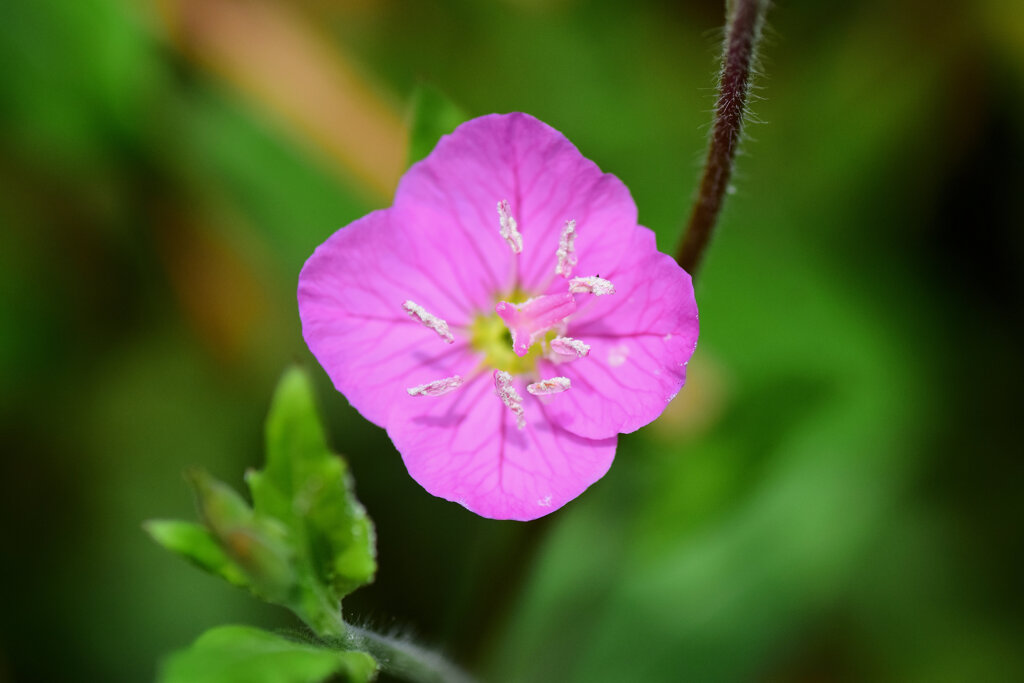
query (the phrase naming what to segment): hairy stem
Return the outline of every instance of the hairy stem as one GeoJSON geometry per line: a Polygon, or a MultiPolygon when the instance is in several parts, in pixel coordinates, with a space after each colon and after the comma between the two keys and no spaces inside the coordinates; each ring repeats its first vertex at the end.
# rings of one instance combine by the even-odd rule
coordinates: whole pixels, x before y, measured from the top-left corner
{"type": "Polygon", "coordinates": [[[348,624],[344,641],[345,648],[366,651],[375,658],[383,671],[403,679],[417,683],[473,683],[473,679],[437,653],[401,639],[380,634],[348,624]]]}
{"type": "Polygon", "coordinates": [[[698,196],[692,210],[684,237],[676,256],[678,263],[692,275],[698,270],[720,212],[732,173],[732,169],[742,130],[753,62],[768,0],[733,0],[729,9],[718,98],[710,143],[698,196]]]}

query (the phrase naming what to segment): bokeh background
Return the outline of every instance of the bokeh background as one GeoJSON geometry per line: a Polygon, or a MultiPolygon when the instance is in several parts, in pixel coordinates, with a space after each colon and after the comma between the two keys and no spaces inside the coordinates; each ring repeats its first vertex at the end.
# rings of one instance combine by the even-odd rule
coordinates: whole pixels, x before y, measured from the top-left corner
{"type": "Polygon", "coordinates": [[[514,0],[281,0],[39,0],[0,3],[0,542],[0,681],[135,681],[152,679],[158,659],[213,625],[238,621],[291,629],[291,617],[207,576],[153,545],[139,527],[145,518],[194,516],[182,469],[198,463],[232,484],[262,459],[262,423],[273,386],[284,367],[297,360],[313,370],[333,443],[348,459],[379,535],[380,576],[345,603],[349,618],[381,628],[411,631],[488,681],[1024,681],[1022,434],[1024,362],[1024,7],[1008,0],[823,2],[779,0],[772,11],[752,125],[725,214],[697,285],[703,331],[688,385],[658,422],[623,439],[611,473],[563,511],[532,525],[484,520],[425,493],[408,477],[384,432],[364,422],[330,386],[302,343],[295,302],[296,273],[318,242],[370,209],[386,206],[405,164],[411,94],[422,81],[442,91],[470,115],[522,109],[561,129],[587,156],[625,181],[664,251],[677,245],[697,180],[708,128],[723,10],[716,1],[514,0]]]}

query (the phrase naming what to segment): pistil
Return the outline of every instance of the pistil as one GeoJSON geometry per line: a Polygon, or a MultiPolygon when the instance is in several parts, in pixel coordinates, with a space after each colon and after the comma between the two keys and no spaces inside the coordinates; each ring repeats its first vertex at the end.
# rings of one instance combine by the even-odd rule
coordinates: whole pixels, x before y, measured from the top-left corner
{"type": "Polygon", "coordinates": [[[569,293],[561,294],[543,295],[529,300],[521,304],[513,304],[505,301],[499,302],[496,306],[495,311],[511,332],[514,352],[521,357],[526,355],[531,345],[545,332],[557,326],[564,321],[566,317],[575,311],[576,307],[574,297],[569,293]]]}

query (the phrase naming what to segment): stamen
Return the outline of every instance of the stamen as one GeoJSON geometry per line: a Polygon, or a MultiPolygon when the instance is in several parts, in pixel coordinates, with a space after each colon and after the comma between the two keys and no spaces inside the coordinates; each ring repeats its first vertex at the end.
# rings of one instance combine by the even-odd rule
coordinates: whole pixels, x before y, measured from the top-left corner
{"type": "Polygon", "coordinates": [[[434,397],[446,394],[454,390],[459,387],[464,383],[464,379],[458,375],[437,380],[407,389],[409,396],[425,396],[434,397]]]}
{"type": "Polygon", "coordinates": [[[571,276],[572,269],[579,261],[574,249],[574,242],[576,234],[576,221],[572,219],[567,221],[560,236],[559,245],[556,253],[558,260],[555,271],[556,273],[566,278],[571,276]]]}
{"type": "Polygon", "coordinates": [[[589,293],[598,296],[606,295],[615,293],[615,289],[613,283],[605,279],[596,276],[574,277],[569,282],[569,292],[574,294],[581,293],[589,293]]]}
{"type": "Polygon", "coordinates": [[[558,325],[576,309],[575,301],[571,293],[538,296],[519,305],[503,301],[496,305],[495,310],[511,332],[514,352],[521,357],[526,355],[530,346],[548,330],[558,325]]]}
{"type": "Polygon", "coordinates": [[[510,206],[507,200],[502,200],[497,203],[497,209],[499,216],[501,237],[505,239],[514,254],[518,254],[522,252],[523,246],[522,237],[517,228],[516,220],[512,217],[510,206]]]}
{"type": "Polygon", "coordinates": [[[493,375],[497,394],[504,404],[515,414],[516,418],[517,428],[521,430],[525,428],[525,419],[524,410],[522,406],[522,399],[512,383],[512,376],[507,372],[499,370],[495,370],[493,375]]]}
{"type": "Polygon", "coordinates": [[[571,385],[570,378],[560,376],[542,380],[539,382],[528,384],[527,391],[531,394],[537,396],[555,394],[563,392],[569,389],[571,385]]]}
{"type": "Polygon", "coordinates": [[[446,321],[431,314],[422,307],[410,300],[406,300],[403,304],[403,308],[410,316],[418,320],[427,327],[435,331],[446,343],[451,344],[455,341],[446,321]]]}
{"type": "Polygon", "coordinates": [[[590,349],[589,345],[580,340],[568,337],[557,337],[550,342],[550,347],[553,352],[558,355],[573,359],[586,357],[589,353],[590,349]]]}

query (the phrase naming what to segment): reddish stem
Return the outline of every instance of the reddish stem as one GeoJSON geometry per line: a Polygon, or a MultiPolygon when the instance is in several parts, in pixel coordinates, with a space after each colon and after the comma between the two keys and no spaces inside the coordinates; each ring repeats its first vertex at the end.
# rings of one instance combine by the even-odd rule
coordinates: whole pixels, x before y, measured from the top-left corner
{"type": "Polygon", "coordinates": [[[718,218],[731,176],[736,152],[741,136],[753,61],[768,0],[734,0],[728,20],[718,98],[713,129],[698,196],[692,210],[684,237],[676,256],[678,263],[693,276],[698,269],[718,218]]]}

